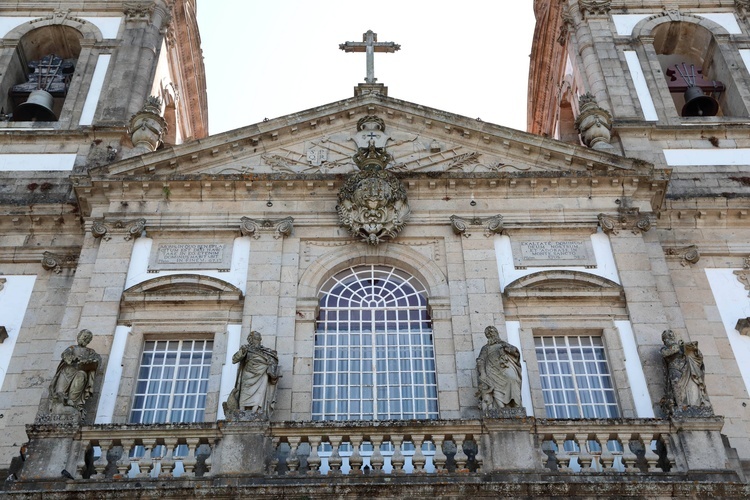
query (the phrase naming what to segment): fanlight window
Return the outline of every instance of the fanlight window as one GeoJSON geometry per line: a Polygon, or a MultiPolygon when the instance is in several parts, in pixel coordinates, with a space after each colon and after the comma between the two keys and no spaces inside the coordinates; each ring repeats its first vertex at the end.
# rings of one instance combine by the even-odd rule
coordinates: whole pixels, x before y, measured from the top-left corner
{"type": "Polygon", "coordinates": [[[369,420],[438,418],[434,345],[425,289],[414,277],[393,267],[369,265],[350,268],[332,277],[320,291],[320,310],[315,337],[312,418],[316,420],[369,420]]]}

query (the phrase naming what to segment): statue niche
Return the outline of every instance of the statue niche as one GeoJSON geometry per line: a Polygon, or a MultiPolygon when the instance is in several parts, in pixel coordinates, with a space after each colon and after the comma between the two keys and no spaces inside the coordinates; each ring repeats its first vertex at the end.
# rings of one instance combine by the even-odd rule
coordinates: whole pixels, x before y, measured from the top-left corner
{"type": "Polygon", "coordinates": [[[403,228],[410,214],[406,191],[401,181],[385,168],[391,160],[391,155],[384,150],[388,138],[385,134],[385,126],[383,120],[375,116],[367,116],[359,120],[357,127],[359,133],[353,139],[359,148],[353,158],[360,170],[350,175],[346,180],[339,193],[337,209],[341,225],[349,230],[351,234],[370,244],[376,245],[388,239],[394,239],[403,228]]]}
{"type": "Polygon", "coordinates": [[[274,408],[276,387],[278,380],[281,376],[278,361],[277,352],[262,346],[261,334],[256,331],[251,331],[247,338],[248,343],[242,346],[233,356],[232,361],[239,364],[235,386],[223,406],[225,414],[231,414],[241,419],[269,419],[274,408]]]}
{"type": "Polygon", "coordinates": [[[525,412],[521,405],[521,388],[522,376],[519,350],[514,346],[500,339],[497,329],[493,326],[489,326],[484,330],[488,342],[481,350],[480,354],[476,361],[478,376],[478,390],[476,394],[480,402],[480,408],[485,416],[493,417],[508,416],[524,416],[525,412]]]}
{"type": "Polygon", "coordinates": [[[705,367],[703,361],[703,356],[696,341],[686,343],[681,340],[677,341],[674,333],[670,330],[665,330],[662,335],[663,346],[660,351],[665,363],[666,371],[666,395],[662,402],[664,409],[668,414],[690,416],[711,416],[713,412],[705,387],[705,367]]]}
{"type": "Polygon", "coordinates": [[[100,355],[87,346],[93,338],[92,332],[86,329],[82,329],[77,336],[78,345],[69,346],[62,354],[60,363],[50,385],[50,402],[49,411],[53,414],[67,415],[77,412],[81,417],[85,417],[84,405],[93,392],[96,371],[101,361],[100,355]]]}

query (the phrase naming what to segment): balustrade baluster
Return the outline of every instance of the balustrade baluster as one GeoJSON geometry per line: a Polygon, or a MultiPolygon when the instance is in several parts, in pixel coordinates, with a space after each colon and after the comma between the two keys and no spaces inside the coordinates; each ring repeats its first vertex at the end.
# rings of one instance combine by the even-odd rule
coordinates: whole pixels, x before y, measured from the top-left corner
{"type": "Polygon", "coordinates": [[[88,452],[93,446],[89,440],[86,446],[81,446],[80,454],[79,455],[79,459],[76,464],[76,477],[81,479],[86,468],[86,456],[88,452]]]}
{"type": "Polygon", "coordinates": [[[209,451],[209,455],[204,459],[205,470],[203,476],[204,477],[210,476],[211,474],[213,462],[213,455],[215,447],[215,442],[209,440],[208,445],[209,451]]]}
{"type": "Polygon", "coordinates": [[[575,439],[578,446],[578,462],[581,468],[581,472],[591,472],[594,456],[590,453],[588,444],[589,436],[586,434],[576,434],[575,439]]]}
{"type": "Polygon", "coordinates": [[[342,440],[342,436],[329,436],[329,441],[332,447],[332,452],[329,458],[329,466],[332,474],[337,475],[341,473],[342,458],[339,453],[339,447],[342,440]]]}
{"type": "Polygon", "coordinates": [[[321,440],[321,436],[308,436],[308,442],[310,446],[310,453],[307,459],[308,467],[307,475],[318,475],[321,463],[321,459],[319,455],[318,450],[321,440]]]}
{"type": "Polygon", "coordinates": [[[385,462],[384,458],[381,452],[381,445],[383,440],[383,436],[371,435],[370,438],[373,448],[373,452],[370,458],[370,464],[375,474],[382,473],[383,466],[385,462]]]}
{"type": "Polygon", "coordinates": [[[131,459],[130,455],[134,444],[134,439],[121,439],[122,452],[120,457],[116,464],[118,471],[119,476],[123,478],[127,477],[131,466],[131,459]]]}
{"type": "Polygon", "coordinates": [[[466,466],[467,460],[468,462],[468,457],[463,450],[463,446],[465,435],[459,434],[454,434],[453,437],[456,447],[456,451],[454,459],[456,466],[456,472],[469,472],[466,466]]]}
{"type": "Polygon", "coordinates": [[[445,465],[446,465],[447,457],[444,453],[443,448],[443,444],[445,437],[444,435],[436,435],[432,434],[432,441],[435,447],[435,454],[433,458],[433,462],[437,473],[446,472],[445,465]]]}
{"type": "Polygon", "coordinates": [[[99,440],[100,455],[94,463],[94,467],[96,472],[93,478],[96,479],[106,479],[106,468],[108,464],[108,454],[109,450],[112,446],[113,440],[109,439],[107,440],[99,440]]]}
{"type": "Polygon", "coordinates": [[[481,438],[475,438],[476,450],[476,454],[474,458],[477,468],[476,469],[477,472],[481,472],[482,470],[484,458],[483,456],[481,442],[481,438]]]}
{"type": "Polygon", "coordinates": [[[198,446],[200,441],[199,438],[186,438],[186,442],[188,450],[185,458],[183,458],[183,465],[185,472],[185,477],[195,477],[195,467],[197,463],[197,457],[196,455],[198,446]]]}
{"type": "Polygon", "coordinates": [[[557,433],[552,436],[557,448],[555,454],[555,458],[557,462],[558,471],[561,472],[568,473],[572,472],[570,465],[573,456],[566,450],[565,444],[567,440],[567,434],[561,433],[557,433]]]}
{"type": "Polygon", "coordinates": [[[177,438],[171,437],[164,438],[165,453],[161,460],[161,469],[159,475],[160,478],[168,478],[173,477],[173,472],[175,465],[174,454],[174,450],[177,444],[177,438]]]}
{"type": "Polygon", "coordinates": [[[138,478],[149,478],[154,462],[152,455],[156,442],[156,438],[146,438],[142,440],[144,451],[138,462],[140,472],[137,475],[138,478]]]}
{"type": "Polygon", "coordinates": [[[289,453],[286,459],[287,470],[286,475],[296,475],[299,467],[300,461],[297,455],[298,448],[301,438],[299,437],[288,437],[287,441],[290,447],[289,453]]]}
{"type": "Polygon", "coordinates": [[[363,459],[360,453],[360,447],[363,440],[363,436],[350,436],[350,441],[353,450],[352,454],[349,458],[349,462],[351,469],[350,474],[362,474],[362,469],[363,459]]]}
{"type": "Polygon", "coordinates": [[[659,435],[654,435],[652,440],[644,440],[645,458],[648,465],[648,473],[657,472],[661,472],[661,469],[657,465],[659,458],[652,448],[652,444],[653,440],[661,439],[659,435]]]}
{"type": "Polygon", "coordinates": [[[603,472],[611,472],[614,466],[615,455],[610,449],[610,434],[596,434],[596,437],[601,447],[601,453],[599,457],[600,464],[603,472]]]}
{"type": "Polygon", "coordinates": [[[405,473],[403,469],[405,462],[405,458],[402,451],[403,436],[399,435],[391,435],[390,440],[394,448],[394,452],[391,457],[392,473],[394,474],[398,474],[405,473]]]}
{"type": "Polygon", "coordinates": [[[641,443],[640,437],[635,436],[631,436],[631,438],[626,441],[622,439],[623,449],[623,453],[621,459],[626,472],[630,473],[639,472],[637,465],[637,455],[632,451],[631,447],[631,443],[641,443]]]}
{"type": "Polygon", "coordinates": [[[268,464],[268,473],[271,475],[276,475],[278,472],[278,468],[280,449],[280,437],[272,437],[272,457],[268,464]]]}
{"type": "Polygon", "coordinates": [[[426,458],[422,450],[422,446],[424,441],[425,435],[423,434],[419,435],[415,434],[411,434],[411,439],[415,449],[414,454],[412,457],[412,462],[414,469],[414,473],[418,474],[420,473],[424,473],[424,467],[426,463],[426,458]]]}

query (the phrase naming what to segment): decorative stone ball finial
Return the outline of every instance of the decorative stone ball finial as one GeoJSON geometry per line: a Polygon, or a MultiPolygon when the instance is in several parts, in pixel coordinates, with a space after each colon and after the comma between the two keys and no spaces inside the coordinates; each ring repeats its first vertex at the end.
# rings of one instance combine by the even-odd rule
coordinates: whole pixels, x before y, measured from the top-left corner
{"type": "Polygon", "coordinates": [[[162,111],[162,104],[160,98],[155,96],[149,96],[146,101],[142,109],[131,118],[129,126],[129,132],[131,140],[135,148],[150,152],[156,150],[162,142],[162,138],[167,129],[167,123],[161,115],[162,111]]]}
{"type": "Polygon", "coordinates": [[[590,148],[604,150],[611,149],[610,142],[611,137],[612,117],[610,113],[602,108],[597,104],[593,95],[589,93],[579,96],[579,114],[575,122],[575,127],[581,137],[582,142],[590,148]]]}

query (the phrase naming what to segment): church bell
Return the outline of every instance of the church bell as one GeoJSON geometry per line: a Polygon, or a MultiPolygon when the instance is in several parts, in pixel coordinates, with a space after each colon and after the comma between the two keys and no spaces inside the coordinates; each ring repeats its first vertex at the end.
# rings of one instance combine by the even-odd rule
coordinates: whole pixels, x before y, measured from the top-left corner
{"type": "Polygon", "coordinates": [[[58,119],[52,109],[54,100],[53,95],[44,90],[38,89],[31,92],[27,101],[17,107],[13,113],[13,121],[55,121],[58,119]]]}
{"type": "Polygon", "coordinates": [[[710,95],[706,95],[700,87],[690,85],[684,93],[685,104],[680,112],[683,117],[702,116],[714,116],[718,113],[719,107],[718,101],[710,95]]]}

